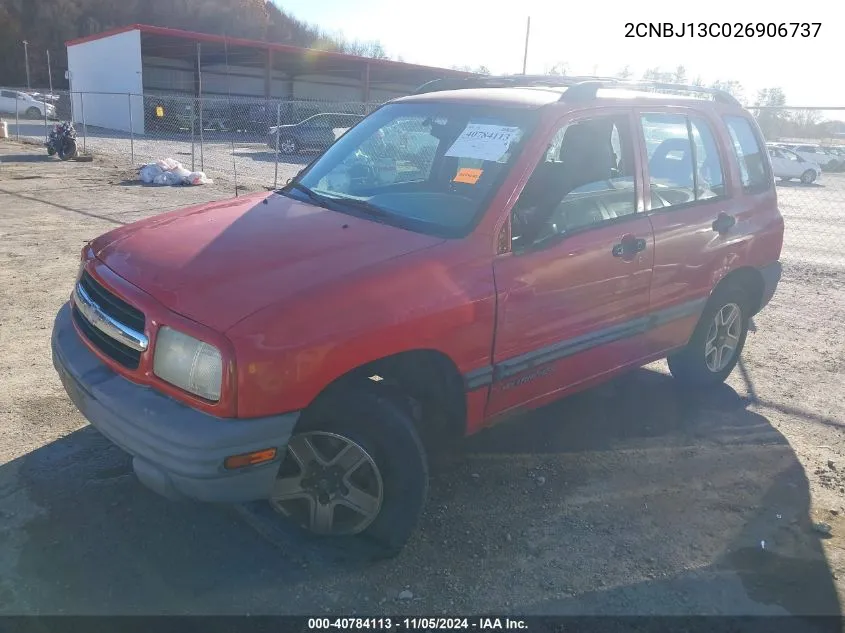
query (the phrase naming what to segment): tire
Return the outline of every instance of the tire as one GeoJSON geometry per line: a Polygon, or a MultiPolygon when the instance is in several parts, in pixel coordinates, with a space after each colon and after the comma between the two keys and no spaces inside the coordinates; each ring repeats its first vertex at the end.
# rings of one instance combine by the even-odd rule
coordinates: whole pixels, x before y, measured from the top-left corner
{"type": "Polygon", "coordinates": [[[33,106],[27,109],[25,113],[26,118],[31,119],[36,119],[43,118],[42,112],[38,108],[33,106]]]}
{"type": "Polygon", "coordinates": [[[390,398],[367,387],[341,389],[315,402],[303,415],[291,439],[277,479],[277,494],[268,501],[280,517],[293,521],[312,533],[334,536],[355,535],[376,547],[381,556],[393,556],[399,552],[413,533],[423,509],[428,489],[428,459],[410,415],[390,398]],[[331,514],[330,529],[315,524],[313,510],[318,506],[331,514]],[[361,513],[350,510],[346,503],[354,499],[358,507],[378,508],[373,512],[361,513]],[[345,451],[347,463],[332,470],[331,460],[345,451]],[[323,458],[322,466],[308,457],[315,454],[323,458]],[[342,475],[338,473],[357,460],[358,464],[342,475]],[[377,504],[373,501],[377,496],[381,501],[377,504]]]}
{"type": "Polygon", "coordinates": [[[58,154],[59,158],[63,161],[76,158],[78,151],[76,140],[68,138],[63,143],[59,149],[58,154]]]}
{"type": "Polygon", "coordinates": [[[279,141],[279,154],[297,154],[300,149],[300,145],[296,139],[292,137],[281,137],[279,141]]]}
{"type": "MultiPolygon", "coordinates": [[[[747,336],[750,313],[746,292],[739,285],[724,285],[712,294],[687,345],[667,358],[670,371],[675,378],[685,385],[703,387],[715,385],[724,382],[739,360],[747,336]],[[720,315],[722,322],[731,315],[734,309],[739,311],[735,318],[737,322],[732,320],[726,331],[730,336],[720,338],[721,332],[715,332],[717,342],[723,341],[728,346],[733,338],[734,344],[730,357],[718,363],[714,353],[707,352],[714,335],[716,316],[720,315]]],[[[719,346],[716,353],[726,354],[729,350],[725,347],[719,346]]]]}
{"type": "Polygon", "coordinates": [[[812,184],[816,179],[816,174],[814,170],[809,169],[802,174],[800,179],[803,184],[812,184]]]}
{"type": "Polygon", "coordinates": [[[53,156],[56,154],[56,150],[51,146],[50,145],[47,149],[48,156],[53,156]]]}

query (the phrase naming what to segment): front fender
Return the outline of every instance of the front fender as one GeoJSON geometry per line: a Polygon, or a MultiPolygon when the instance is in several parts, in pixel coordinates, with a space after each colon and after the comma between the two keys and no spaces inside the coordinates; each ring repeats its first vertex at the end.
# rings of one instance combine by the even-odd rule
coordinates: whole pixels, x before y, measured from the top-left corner
{"type": "MultiPolygon", "coordinates": [[[[328,286],[322,286],[264,309],[234,326],[226,334],[235,347],[238,367],[238,417],[259,417],[269,410],[278,413],[305,409],[326,386],[353,370],[376,360],[411,350],[432,350],[447,355],[463,374],[489,364],[495,318],[495,294],[490,259],[462,259],[451,263],[449,249],[436,255],[421,251],[393,261],[388,269],[377,273],[367,269],[328,286]]],[[[456,250],[464,243],[455,241],[456,250]]],[[[464,251],[472,251],[464,244],[464,251]]]]}

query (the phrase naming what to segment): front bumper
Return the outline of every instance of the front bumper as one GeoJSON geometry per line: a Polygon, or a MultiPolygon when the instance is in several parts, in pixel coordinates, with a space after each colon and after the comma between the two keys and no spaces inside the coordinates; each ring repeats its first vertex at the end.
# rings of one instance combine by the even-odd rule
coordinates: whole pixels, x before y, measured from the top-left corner
{"type": "Polygon", "coordinates": [[[89,422],[111,441],[133,456],[133,469],[143,484],[169,498],[190,498],[202,501],[235,503],[269,498],[287,444],[299,416],[297,412],[263,418],[247,419],[220,418],[195,410],[151,388],[133,383],[114,372],[89,350],[72,324],[69,304],[65,304],[56,315],[52,337],[53,363],[70,398],[89,422]],[[273,462],[231,471],[224,469],[225,457],[276,447],[279,455],[273,462]]]}

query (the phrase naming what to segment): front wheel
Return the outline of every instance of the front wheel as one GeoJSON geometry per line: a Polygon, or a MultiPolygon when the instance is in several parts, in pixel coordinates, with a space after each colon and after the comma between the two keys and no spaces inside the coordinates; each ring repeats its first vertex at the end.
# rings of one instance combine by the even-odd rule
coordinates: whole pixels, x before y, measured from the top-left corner
{"type": "Polygon", "coordinates": [[[801,182],[804,184],[812,184],[816,179],[816,172],[813,170],[806,170],[801,177],[801,182]]]}
{"type": "Polygon", "coordinates": [[[71,138],[66,138],[60,145],[58,153],[60,159],[64,161],[77,157],[78,149],[77,144],[75,140],[71,138]]]}
{"type": "Polygon", "coordinates": [[[689,342],[683,349],[667,357],[669,368],[674,377],[685,384],[700,386],[714,385],[723,382],[731,372],[739,360],[747,335],[750,315],[745,294],[740,286],[725,286],[712,294],[704,310],[689,342]]]}
{"type": "Polygon", "coordinates": [[[289,443],[270,501],[271,507],[279,514],[315,534],[330,536],[357,535],[378,546],[385,554],[394,555],[403,547],[413,532],[424,505],[428,487],[427,457],[410,416],[388,398],[367,388],[343,390],[316,403],[305,413],[289,443]]]}
{"type": "Polygon", "coordinates": [[[38,108],[33,106],[27,109],[25,113],[26,118],[31,119],[35,119],[44,118],[41,112],[38,108]]]}

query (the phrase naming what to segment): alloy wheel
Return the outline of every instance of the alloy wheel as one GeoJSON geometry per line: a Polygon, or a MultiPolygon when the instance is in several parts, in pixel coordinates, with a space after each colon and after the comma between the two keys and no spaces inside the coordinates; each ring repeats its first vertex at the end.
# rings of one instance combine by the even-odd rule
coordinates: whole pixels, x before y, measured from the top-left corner
{"type": "Polygon", "coordinates": [[[327,535],[356,534],[367,528],[378,515],[383,501],[384,489],[381,474],[372,456],[360,445],[348,437],[323,431],[313,431],[294,435],[288,444],[286,457],[279,472],[270,500],[271,506],[278,512],[292,519],[311,532],[327,535]]]}
{"type": "Polygon", "coordinates": [[[711,372],[717,373],[724,369],[732,360],[738,347],[742,330],[742,316],[740,307],[735,303],[727,303],[715,315],[707,334],[704,353],[706,365],[711,372]]]}

